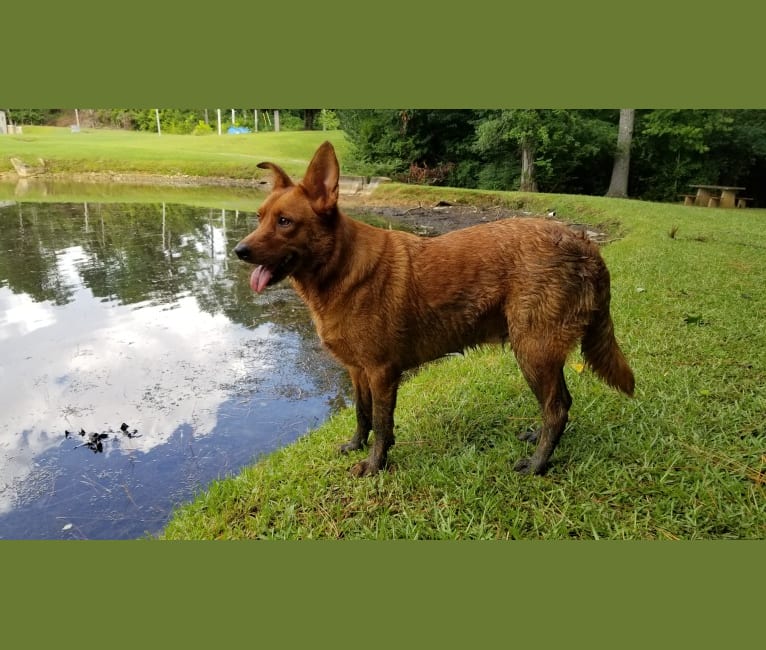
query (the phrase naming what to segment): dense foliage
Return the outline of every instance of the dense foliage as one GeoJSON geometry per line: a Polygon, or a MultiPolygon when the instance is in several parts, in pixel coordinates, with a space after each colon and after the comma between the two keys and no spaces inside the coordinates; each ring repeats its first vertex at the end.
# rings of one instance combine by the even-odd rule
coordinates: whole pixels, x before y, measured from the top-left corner
{"type": "MultiPolygon", "coordinates": [[[[421,182],[487,189],[518,189],[526,183],[539,191],[603,195],[608,187],[616,149],[619,111],[615,109],[589,110],[561,110],[513,109],[509,110],[339,110],[341,125],[353,144],[356,161],[371,173],[383,173],[405,181],[420,176],[421,182]],[[532,178],[522,178],[523,151],[530,156],[532,178]]],[[[766,110],[691,110],[636,110],[629,182],[630,197],[676,202],[679,194],[690,192],[689,183],[702,183],[744,186],[760,205],[766,205],[766,110]]]]}
{"type": "MultiPolygon", "coordinates": [[[[385,175],[404,182],[485,189],[516,190],[602,195],[608,190],[617,144],[619,109],[566,110],[562,109],[445,109],[437,110],[415,109],[279,109],[279,130],[344,129],[352,145],[352,154],[345,167],[368,175],[385,175]]],[[[628,196],[650,200],[675,201],[690,190],[690,182],[742,186],[760,207],[766,204],[766,110],[672,109],[637,109],[632,137],[628,196]]],[[[122,109],[79,110],[82,125],[154,131],[157,127],[155,109],[122,109]]],[[[202,135],[213,133],[217,130],[217,109],[159,109],[163,132],[202,135]]],[[[276,130],[275,109],[225,109],[221,111],[222,129],[234,125],[248,127],[260,131],[276,130]]],[[[68,113],[60,109],[5,109],[12,122],[20,124],[55,123],[68,113]]]]}

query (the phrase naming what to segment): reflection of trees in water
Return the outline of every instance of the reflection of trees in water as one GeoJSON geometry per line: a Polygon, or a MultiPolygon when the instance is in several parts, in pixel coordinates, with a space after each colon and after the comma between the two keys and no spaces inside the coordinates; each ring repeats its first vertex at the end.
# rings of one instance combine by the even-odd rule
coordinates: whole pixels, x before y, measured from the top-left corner
{"type": "MultiPolygon", "coordinates": [[[[15,293],[25,293],[37,301],[49,300],[57,304],[65,304],[71,301],[75,287],[67,284],[59,272],[58,260],[62,251],[76,247],[81,249],[82,255],[77,257],[76,268],[80,282],[97,296],[127,304],[148,300],[172,301],[185,290],[186,279],[178,267],[176,256],[163,256],[164,248],[183,250],[182,236],[199,237],[199,228],[190,209],[183,206],[171,206],[165,220],[159,218],[162,206],[121,204],[18,204],[0,209],[0,245],[4,251],[0,261],[0,277],[15,293]]],[[[190,249],[182,256],[189,258],[190,249]]]]}
{"type": "MultiPolygon", "coordinates": [[[[0,258],[0,280],[16,293],[25,293],[36,301],[49,300],[59,305],[72,301],[75,286],[65,284],[57,265],[61,252],[75,247],[82,249],[75,265],[79,281],[97,297],[128,304],[148,301],[157,304],[171,304],[185,295],[199,296],[207,311],[217,313],[226,308],[236,315],[237,309],[232,309],[236,296],[231,296],[232,281],[229,256],[238,236],[237,232],[227,231],[225,213],[180,205],[150,204],[19,204],[0,208],[0,245],[4,253],[0,258]]],[[[233,230],[240,224],[240,234],[246,232],[250,225],[245,215],[238,215],[233,230]]]]}
{"type": "MultiPolygon", "coordinates": [[[[56,304],[65,304],[70,302],[73,288],[63,285],[56,267],[56,253],[61,247],[58,243],[63,234],[57,235],[57,219],[50,220],[49,205],[31,205],[17,204],[0,208],[0,285],[7,285],[13,292],[27,294],[36,301],[50,301],[56,304]]],[[[66,240],[72,239],[66,235],[63,235],[66,240]]]]}

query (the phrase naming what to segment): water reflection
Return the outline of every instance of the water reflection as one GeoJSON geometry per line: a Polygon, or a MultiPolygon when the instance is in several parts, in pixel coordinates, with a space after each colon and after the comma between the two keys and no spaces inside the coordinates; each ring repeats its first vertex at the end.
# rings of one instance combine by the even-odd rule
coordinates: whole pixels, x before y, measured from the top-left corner
{"type": "Polygon", "coordinates": [[[162,204],[15,204],[0,207],[0,440],[0,538],[125,538],[159,530],[173,505],[189,499],[214,478],[236,471],[259,455],[295,439],[326,418],[333,406],[346,398],[342,372],[319,347],[305,309],[288,287],[278,287],[257,298],[248,290],[247,268],[230,257],[231,248],[253,226],[254,214],[162,204]],[[64,435],[81,430],[105,434],[102,454],[92,454],[79,435],[64,435]],[[141,436],[120,436],[121,423],[129,423],[141,436]]]}

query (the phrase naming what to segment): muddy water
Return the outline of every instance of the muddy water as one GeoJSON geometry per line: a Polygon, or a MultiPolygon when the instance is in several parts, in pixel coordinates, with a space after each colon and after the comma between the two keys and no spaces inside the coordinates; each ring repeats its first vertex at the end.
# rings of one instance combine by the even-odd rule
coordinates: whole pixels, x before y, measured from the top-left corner
{"type": "Polygon", "coordinates": [[[248,268],[231,255],[235,243],[254,226],[254,214],[173,204],[77,203],[6,203],[0,204],[0,539],[126,539],[159,532],[174,506],[189,500],[213,480],[235,472],[259,457],[302,436],[348,400],[348,385],[342,371],[320,347],[305,309],[285,283],[256,297],[247,286],[248,268]]]}

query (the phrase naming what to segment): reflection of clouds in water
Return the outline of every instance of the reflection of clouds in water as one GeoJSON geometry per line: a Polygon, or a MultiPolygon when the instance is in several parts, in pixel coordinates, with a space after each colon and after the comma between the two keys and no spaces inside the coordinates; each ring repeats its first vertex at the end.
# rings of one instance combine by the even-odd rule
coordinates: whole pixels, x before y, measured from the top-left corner
{"type": "Polygon", "coordinates": [[[55,320],[53,309],[46,304],[36,303],[26,294],[18,295],[11,293],[8,289],[0,288],[0,340],[22,336],[41,328],[51,325],[55,320]]]}
{"type": "MultiPolygon", "coordinates": [[[[230,396],[230,384],[252,378],[271,367],[263,345],[246,345],[246,340],[264,344],[274,339],[271,326],[265,323],[253,331],[233,324],[225,316],[202,313],[193,297],[182,298],[172,306],[122,306],[96,300],[88,289],[78,288],[76,301],[61,307],[38,303],[0,288],[0,313],[6,314],[0,325],[1,388],[0,401],[3,417],[0,423],[0,514],[11,508],[11,484],[27,476],[33,469],[35,457],[53,446],[81,442],[64,439],[64,430],[115,431],[118,437],[122,421],[139,430],[141,437],[121,441],[121,447],[144,452],[165,442],[182,423],[190,423],[195,435],[206,435],[215,428],[219,405],[230,396]]],[[[60,269],[67,282],[74,279],[77,251],[62,257],[60,269]]]]}

